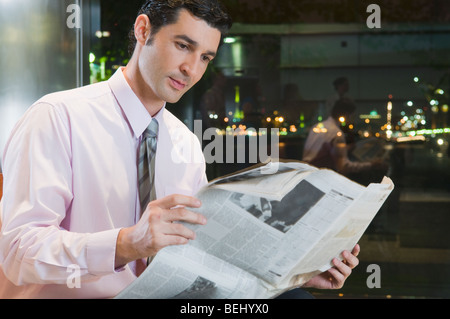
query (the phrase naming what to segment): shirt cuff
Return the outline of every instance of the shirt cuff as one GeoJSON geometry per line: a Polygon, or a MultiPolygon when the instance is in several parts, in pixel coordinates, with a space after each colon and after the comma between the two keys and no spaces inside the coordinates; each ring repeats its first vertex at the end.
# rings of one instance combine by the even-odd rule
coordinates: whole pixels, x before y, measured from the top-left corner
{"type": "Polygon", "coordinates": [[[93,275],[97,276],[101,276],[121,271],[121,269],[115,269],[115,258],[117,238],[119,233],[120,229],[115,229],[91,234],[87,246],[87,260],[88,272],[93,275]]]}

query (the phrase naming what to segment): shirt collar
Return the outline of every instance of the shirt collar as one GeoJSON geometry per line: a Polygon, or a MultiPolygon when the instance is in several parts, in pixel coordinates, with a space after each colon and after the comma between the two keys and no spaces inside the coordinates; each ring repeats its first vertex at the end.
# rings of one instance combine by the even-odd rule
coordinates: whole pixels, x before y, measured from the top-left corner
{"type": "MultiPolygon", "coordinates": [[[[119,105],[122,109],[131,127],[136,138],[140,137],[151,122],[152,118],[142,103],[133,91],[126,80],[123,72],[124,68],[120,67],[108,81],[110,87],[119,105]]],[[[165,109],[165,105],[155,117],[160,123],[165,109]]]]}

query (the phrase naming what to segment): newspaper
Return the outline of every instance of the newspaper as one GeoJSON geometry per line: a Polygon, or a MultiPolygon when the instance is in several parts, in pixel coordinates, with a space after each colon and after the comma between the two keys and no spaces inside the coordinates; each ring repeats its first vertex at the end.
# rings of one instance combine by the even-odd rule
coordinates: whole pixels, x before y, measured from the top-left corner
{"type": "Polygon", "coordinates": [[[374,138],[366,138],[368,139],[363,139],[355,143],[353,150],[351,152],[352,156],[359,161],[364,162],[370,161],[376,159],[381,159],[386,156],[385,145],[386,144],[383,140],[374,138]]]}
{"type": "Polygon", "coordinates": [[[380,182],[364,187],[330,170],[320,169],[298,162],[283,163],[279,162],[270,163],[212,181],[196,195],[203,203],[202,208],[193,210],[205,215],[209,221],[206,226],[185,224],[196,232],[196,238],[187,245],[167,247],[160,251],[143,273],[115,298],[156,299],[160,298],[205,299],[211,298],[232,299],[272,298],[289,289],[300,286],[316,275],[332,267],[331,260],[335,257],[341,258],[340,254],[345,250],[352,250],[394,187],[392,181],[386,177],[380,182]]]}

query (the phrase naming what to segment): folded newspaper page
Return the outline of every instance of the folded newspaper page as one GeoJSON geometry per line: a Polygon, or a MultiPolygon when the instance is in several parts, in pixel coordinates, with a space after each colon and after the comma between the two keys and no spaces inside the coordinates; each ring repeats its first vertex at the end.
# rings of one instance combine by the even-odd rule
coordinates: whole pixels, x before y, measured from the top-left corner
{"type": "Polygon", "coordinates": [[[187,245],[167,247],[160,251],[147,268],[137,279],[115,298],[152,299],[164,298],[201,299],[229,299],[272,298],[287,290],[300,286],[316,275],[332,267],[331,260],[346,250],[351,251],[395,186],[386,176],[381,183],[374,183],[364,187],[331,170],[319,169],[300,162],[272,162],[212,181],[196,195],[203,203],[202,208],[193,210],[207,216],[207,225],[185,225],[196,232],[196,239],[187,245]]]}

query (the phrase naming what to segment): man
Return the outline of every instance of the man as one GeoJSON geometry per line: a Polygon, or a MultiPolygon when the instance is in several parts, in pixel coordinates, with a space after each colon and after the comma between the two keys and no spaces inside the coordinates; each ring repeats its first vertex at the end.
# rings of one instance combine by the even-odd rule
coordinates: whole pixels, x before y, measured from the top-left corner
{"type": "MultiPolygon", "coordinates": [[[[2,271],[0,275],[0,297],[41,298],[106,298],[115,296],[139,275],[147,258],[155,256],[159,250],[170,245],[180,245],[196,238],[194,232],[174,221],[181,221],[196,224],[206,224],[206,218],[187,209],[202,205],[192,196],[206,183],[205,164],[198,139],[164,107],[166,102],[174,103],[202,77],[210,61],[215,57],[222,36],[230,26],[230,18],[214,0],[151,0],[145,3],[134,24],[135,46],[132,58],[127,66],[117,71],[110,81],[66,92],[52,94],[35,103],[15,127],[6,146],[4,158],[5,192],[2,204],[2,227],[0,244],[2,271]],[[140,143],[144,132],[156,120],[159,125],[155,163],[154,185],[157,199],[146,205],[140,205],[139,184],[140,143]],[[73,269],[79,270],[81,284],[72,290],[66,281],[73,269]],[[183,154],[200,154],[201,161],[192,161],[183,154]]],[[[344,252],[347,264],[336,260],[336,267],[331,270],[332,279],[315,277],[311,285],[318,288],[325,283],[341,286],[358,261],[355,256],[344,252]]]]}
{"type": "Polygon", "coordinates": [[[212,87],[207,90],[202,97],[200,103],[200,107],[202,115],[203,127],[206,129],[212,127],[218,127],[222,123],[225,116],[226,103],[225,98],[225,92],[227,80],[225,75],[219,70],[212,75],[213,83],[212,87]],[[209,115],[216,115],[219,117],[216,119],[212,119],[209,115]]]}
{"type": "Polygon", "coordinates": [[[334,106],[329,117],[324,121],[317,124],[311,129],[305,142],[303,153],[303,161],[307,162],[319,168],[328,168],[336,171],[343,175],[347,176],[351,174],[364,172],[376,168],[383,168],[384,164],[380,161],[376,160],[369,162],[360,162],[352,161],[348,158],[347,145],[345,135],[340,126],[342,120],[349,122],[356,109],[355,103],[348,99],[344,98],[337,101],[334,106]]]}
{"type": "Polygon", "coordinates": [[[326,108],[325,113],[328,117],[331,113],[331,111],[337,101],[344,98],[350,99],[351,98],[347,95],[350,89],[350,85],[349,81],[347,77],[337,77],[333,82],[333,87],[335,91],[335,93],[326,100],[325,107],[326,108]]]}

